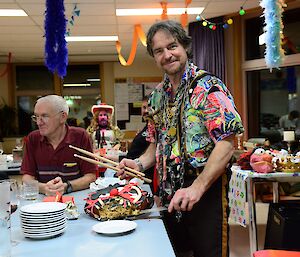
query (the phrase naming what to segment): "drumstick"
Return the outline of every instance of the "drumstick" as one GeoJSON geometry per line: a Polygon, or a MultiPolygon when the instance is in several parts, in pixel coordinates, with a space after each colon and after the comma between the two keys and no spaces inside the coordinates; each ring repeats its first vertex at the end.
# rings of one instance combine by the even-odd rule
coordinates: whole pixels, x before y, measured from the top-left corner
{"type": "MultiPolygon", "coordinates": [[[[74,149],[91,157],[93,157],[99,160],[101,160],[112,164],[117,166],[119,163],[113,161],[107,158],[97,155],[85,150],[78,147],[72,146],[74,145],[69,145],[69,147],[74,149]]],[[[130,172],[138,174],[140,176],[145,176],[145,174],[136,170],[133,169],[125,166],[124,169],[130,171],[130,172]]]]}
{"type": "MultiPolygon", "coordinates": [[[[98,165],[120,172],[121,170],[118,168],[102,162],[91,159],[87,157],[82,156],[77,154],[74,154],[74,157],[76,157],[88,162],[98,165]]],[[[125,174],[130,175],[128,176],[136,177],[140,179],[146,181],[144,182],[151,183],[152,181],[152,180],[145,177],[142,177],[134,173],[127,171],[125,171],[125,174]]]]}

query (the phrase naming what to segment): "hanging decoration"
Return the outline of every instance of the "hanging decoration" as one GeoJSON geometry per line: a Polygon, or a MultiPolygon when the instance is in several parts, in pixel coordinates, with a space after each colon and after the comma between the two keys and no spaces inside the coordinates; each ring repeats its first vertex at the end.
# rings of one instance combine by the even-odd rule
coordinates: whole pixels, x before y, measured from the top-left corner
{"type": "Polygon", "coordinates": [[[146,45],[146,37],[144,32],[141,26],[141,24],[137,24],[135,25],[134,26],[134,33],[131,47],[131,51],[129,57],[127,61],[125,59],[122,55],[121,52],[121,45],[120,41],[117,41],[116,44],[116,48],[118,53],[118,57],[121,64],[121,65],[126,66],[128,66],[132,64],[134,60],[137,48],[138,38],[139,38],[141,42],[145,47],[146,45]]]}
{"type": "Polygon", "coordinates": [[[5,68],[4,68],[3,72],[0,73],[0,78],[4,77],[8,72],[9,68],[10,63],[11,65],[12,56],[11,52],[9,52],[8,57],[8,61],[5,68]]]}
{"type": "Polygon", "coordinates": [[[284,56],[284,51],[282,47],[282,41],[284,37],[282,32],[283,28],[282,15],[283,11],[283,7],[287,7],[286,6],[283,0],[261,0],[260,5],[264,10],[263,16],[265,17],[265,25],[264,29],[265,33],[265,42],[266,46],[265,55],[265,61],[268,68],[272,71],[273,67],[279,69],[279,66],[282,64],[284,56]]]}
{"type": "Polygon", "coordinates": [[[185,7],[186,9],[185,14],[184,12],[181,16],[181,23],[182,27],[186,27],[188,24],[188,18],[187,9],[189,5],[192,1],[193,0],[185,0],[185,7]]]}
{"type": "Polygon", "coordinates": [[[227,19],[222,22],[215,23],[217,22],[212,22],[206,19],[202,16],[198,15],[196,18],[197,21],[202,21],[202,23],[201,23],[203,27],[206,27],[212,30],[216,30],[218,28],[222,28],[226,29],[230,26],[229,25],[233,24],[233,19],[231,18],[227,19]]]}
{"type": "Polygon", "coordinates": [[[75,22],[75,18],[76,16],[79,17],[80,15],[80,10],[75,2],[74,6],[71,16],[71,17],[68,21],[66,36],[70,36],[71,34],[70,32],[72,27],[73,27],[75,22]]]}
{"type": "MultiPolygon", "coordinates": [[[[202,16],[201,15],[197,15],[196,17],[196,21],[202,21],[202,25],[203,27],[207,27],[212,30],[216,30],[218,28],[222,28],[226,29],[230,26],[229,25],[233,24],[233,19],[231,18],[229,18],[223,21],[218,23],[212,22],[206,19],[202,16]]],[[[240,8],[239,13],[240,16],[242,16],[246,14],[246,11],[244,10],[244,6],[247,1],[248,0],[245,0],[243,4],[240,8]]]]}
{"type": "Polygon", "coordinates": [[[46,0],[45,23],[45,64],[49,70],[53,73],[56,72],[62,79],[66,74],[66,70],[68,63],[68,51],[65,38],[66,30],[66,25],[67,21],[64,14],[65,10],[63,0],[46,0]]]}
{"type": "Polygon", "coordinates": [[[167,20],[168,19],[167,8],[167,2],[160,2],[162,9],[161,19],[163,20],[167,20]]]}

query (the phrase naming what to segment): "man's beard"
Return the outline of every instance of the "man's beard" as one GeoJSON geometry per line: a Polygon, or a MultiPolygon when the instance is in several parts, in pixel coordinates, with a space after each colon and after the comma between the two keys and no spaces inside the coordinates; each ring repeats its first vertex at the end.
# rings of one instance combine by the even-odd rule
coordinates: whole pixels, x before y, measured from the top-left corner
{"type": "Polygon", "coordinates": [[[100,128],[107,128],[108,126],[108,121],[106,120],[100,120],[98,124],[100,128]]]}

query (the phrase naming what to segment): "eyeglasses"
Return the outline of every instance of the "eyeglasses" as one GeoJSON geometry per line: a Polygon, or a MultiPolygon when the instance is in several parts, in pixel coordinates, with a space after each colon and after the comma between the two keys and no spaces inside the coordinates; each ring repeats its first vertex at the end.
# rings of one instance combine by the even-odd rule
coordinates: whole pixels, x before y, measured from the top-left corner
{"type": "Polygon", "coordinates": [[[47,114],[37,115],[32,115],[31,118],[33,122],[37,122],[39,120],[45,123],[47,123],[48,122],[50,118],[54,117],[59,114],[63,112],[64,111],[61,111],[57,113],[56,114],[51,116],[47,114]]]}

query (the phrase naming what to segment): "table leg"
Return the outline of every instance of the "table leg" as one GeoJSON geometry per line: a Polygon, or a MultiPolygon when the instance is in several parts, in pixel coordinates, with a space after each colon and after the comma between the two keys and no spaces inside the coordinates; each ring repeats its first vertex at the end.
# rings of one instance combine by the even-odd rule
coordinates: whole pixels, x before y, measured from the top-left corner
{"type": "Polygon", "coordinates": [[[278,188],[279,182],[272,182],[273,188],[273,203],[278,203],[279,199],[279,195],[278,188]]]}
{"type": "Polygon", "coordinates": [[[255,205],[255,201],[253,195],[254,190],[255,192],[255,183],[254,183],[252,178],[248,177],[246,180],[247,186],[247,197],[248,203],[249,223],[249,234],[250,248],[251,256],[253,256],[253,253],[258,250],[257,237],[256,215],[255,205]]]}

